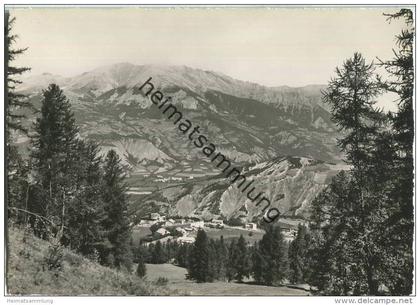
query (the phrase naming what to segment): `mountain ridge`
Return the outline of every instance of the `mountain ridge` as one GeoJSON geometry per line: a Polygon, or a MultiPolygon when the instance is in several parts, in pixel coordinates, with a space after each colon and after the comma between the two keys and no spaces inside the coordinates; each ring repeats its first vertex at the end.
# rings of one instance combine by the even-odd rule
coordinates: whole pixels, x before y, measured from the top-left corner
{"type": "Polygon", "coordinates": [[[54,74],[47,71],[40,73],[27,76],[22,79],[24,83],[31,79],[36,79],[43,75],[48,75],[56,77],[60,79],[67,79],[76,78],[91,72],[98,72],[104,70],[120,67],[121,68],[146,67],[174,68],[183,69],[187,69],[201,71],[208,73],[213,73],[219,76],[232,79],[236,81],[247,83],[251,85],[257,85],[271,89],[294,89],[314,87],[318,87],[323,88],[327,86],[323,84],[309,84],[302,86],[278,85],[276,86],[272,85],[270,86],[261,84],[257,82],[242,80],[232,77],[222,72],[213,70],[203,69],[193,67],[184,65],[172,65],[150,64],[135,64],[128,62],[119,62],[117,63],[100,66],[90,70],[70,76],[64,76],[60,74],[54,74]]]}
{"type": "MultiPolygon", "coordinates": [[[[199,126],[201,131],[234,165],[242,168],[273,161],[282,156],[294,156],[339,163],[342,157],[336,145],[336,138],[339,134],[326,107],[322,104],[321,85],[310,85],[302,88],[278,87],[273,89],[253,83],[241,81],[211,71],[175,66],[135,65],[124,63],[102,67],[72,78],[64,78],[46,74],[23,83],[20,90],[29,96],[30,102],[39,109],[42,98],[42,90],[56,77],[58,83],[71,103],[82,138],[91,139],[98,143],[103,154],[112,149],[117,150],[128,172],[129,185],[139,193],[153,191],[172,185],[177,181],[194,182],[201,177],[210,181],[215,176],[220,175],[219,169],[206,159],[166,115],[161,112],[139,88],[151,76],[153,85],[166,96],[171,96],[173,105],[181,112],[184,118],[199,126]]],[[[197,186],[188,188],[189,193],[168,212],[175,214],[180,211],[184,214],[199,212],[217,211],[226,217],[235,217],[248,208],[235,191],[217,192],[203,196],[206,186],[197,186]],[[192,203],[191,198],[198,201],[192,203]]],[[[307,181],[299,186],[304,189],[299,198],[306,198],[305,192],[312,196],[321,190],[324,184],[310,182],[320,175],[306,174],[301,178],[307,181]]],[[[298,203],[280,203],[277,207],[287,215],[307,215],[306,201],[302,202],[298,203]]],[[[278,179],[270,175],[270,179],[260,178],[268,194],[278,193],[278,179]]],[[[260,216],[258,212],[251,209],[247,215],[248,221],[260,216]]],[[[315,172],[319,172],[321,176],[330,171],[316,166],[315,172]]],[[[284,165],[287,171],[293,171],[292,167],[284,165]]]]}
{"type": "MultiPolygon", "coordinates": [[[[312,91],[309,89],[318,87],[321,89],[325,87],[324,85],[312,84],[300,87],[283,86],[266,86],[253,82],[236,79],[220,72],[200,69],[182,65],[137,65],[126,62],[113,64],[98,67],[89,71],[69,77],[66,77],[45,72],[40,75],[32,75],[22,80],[23,84],[18,87],[21,91],[31,91],[36,88],[46,87],[46,82],[55,82],[65,89],[72,90],[77,90],[90,85],[92,90],[97,91],[104,92],[116,87],[120,87],[124,86],[131,88],[140,85],[150,77],[154,77],[154,80],[159,84],[165,86],[170,85],[184,87],[194,91],[200,91],[204,88],[192,84],[191,75],[194,75],[193,83],[201,83],[206,90],[211,89],[236,95],[243,97],[253,98],[251,90],[260,92],[270,91],[284,93],[291,91],[299,90],[303,93],[312,91]],[[232,91],[227,89],[226,85],[239,87],[243,89],[249,87],[243,94],[238,94],[241,90],[232,91]],[[217,82],[210,82],[216,78],[221,79],[217,82]]],[[[273,95],[269,95],[265,98],[268,100],[273,95]]]]}

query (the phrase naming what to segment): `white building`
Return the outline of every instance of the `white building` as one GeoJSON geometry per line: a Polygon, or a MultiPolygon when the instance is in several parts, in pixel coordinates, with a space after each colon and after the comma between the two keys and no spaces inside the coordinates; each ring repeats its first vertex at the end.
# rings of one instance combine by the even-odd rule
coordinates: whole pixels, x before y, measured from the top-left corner
{"type": "Polygon", "coordinates": [[[186,235],[186,230],[182,229],[184,228],[177,227],[176,229],[175,227],[175,231],[179,233],[179,234],[186,235]]]}
{"type": "Polygon", "coordinates": [[[257,224],[253,223],[248,223],[243,226],[247,229],[253,230],[257,230],[257,224]]]}
{"type": "Polygon", "coordinates": [[[164,228],[159,228],[158,230],[154,232],[154,235],[157,237],[164,237],[170,235],[170,232],[164,228]]]}
{"type": "Polygon", "coordinates": [[[204,228],[204,221],[203,220],[199,221],[191,222],[190,225],[192,228],[204,228]]]}
{"type": "Polygon", "coordinates": [[[165,221],[166,217],[161,215],[158,213],[151,213],[150,215],[150,219],[154,221],[165,221]]]}
{"type": "Polygon", "coordinates": [[[224,224],[223,220],[217,219],[212,219],[212,223],[217,224],[222,224],[223,225],[224,224]]]}
{"type": "Polygon", "coordinates": [[[195,242],[195,238],[193,237],[182,236],[182,237],[177,238],[176,241],[182,243],[186,243],[190,244],[195,242]]]}
{"type": "Polygon", "coordinates": [[[150,219],[153,220],[159,220],[161,217],[159,213],[151,213],[150,215],[150,219]]]}
{"type": "Polygon", "coordinates": [[[218,219],[214,219],[210,222],[212,223],[209,223],[209,227],[214,228],[218,228],[220,229],[224,227],[224,223],[223,220],[218,219]]]}

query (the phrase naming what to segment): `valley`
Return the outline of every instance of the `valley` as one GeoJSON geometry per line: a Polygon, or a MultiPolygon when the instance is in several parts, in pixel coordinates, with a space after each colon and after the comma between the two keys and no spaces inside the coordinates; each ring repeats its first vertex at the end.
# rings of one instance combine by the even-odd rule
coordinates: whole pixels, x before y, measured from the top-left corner
{"type": "MultiPolygon", "coordinates": [[[[180,66],[140,66],[123,63],[103,67],[69,78],[46,74],[26,79],[19,87],[20,92],[27,94],[34,105],[39,107],[42,89],[52,82],[59,84],[71,102],[77,123],[80,127],[80,136],[98,143],[103,154],[113,148],[120,156],[127,172],[128,194],[131,200],[130,210],[137,221],[155,212],[169,216],[192,216],[207,220],[220,216],[223,220],[258,221],[264,213],[249,202],[245,196],[229,185],[217,167],[200,153],[192,143],[184,139],[185,135],[179,132],[172,122],[165,119],[157,108],[138,89],[149,77],[153,77],[153,84],[167,96],[171,96],[173,103],[187,117],[200,125],[200,129],[236,167],[243,169],[247,178],[254,179],[284,217],[308,217],[310,202],[336,172],[347,167],[340,161],[342,157],[335,144],[338,133],[329,118],[329,113],[321,99],[321,86],[309,86],[301,88],[279,87],[272,88],[233,79],[223,74],[180,66]],[[282,200],[280,194],[286,194],[282,200]]],[[[23,150],[28,140],[24,138],[19,142],[23,150]]],[[[32,114],[31,119],[27,124],[29,128],[36,117],[32,114]]]]}
{"type": "Polygon", "coordinates": [[[378,296],[384,301],[411,302],[415,296],[416,270],[415,148],[416,12],[415,5],[318,4],[314,5],[251,4],[126,4],[59,5],[5,4],[4,9],[4,285],[6,303],[53,303],[56,298],[81,297],[78,301],[95,302],[95,297],[119,297],[130,303],[159,301],[148,296],[267,296],[311,302],[312,296],[329,296],[337,303],[365,303],[378,296]]]}

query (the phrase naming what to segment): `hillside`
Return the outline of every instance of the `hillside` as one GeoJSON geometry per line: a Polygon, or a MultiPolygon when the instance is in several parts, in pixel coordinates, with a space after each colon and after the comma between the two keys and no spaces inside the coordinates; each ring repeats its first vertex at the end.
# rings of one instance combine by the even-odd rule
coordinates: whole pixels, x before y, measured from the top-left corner
{"type": "MultiPolygon", "coordinates": [[[[263,214],[262,209],[247,199],[246,195],[239,190],[236,185],[230,185],[228,179],[221,175],[216,176],[197,178],[185,182],[175,183],[167,187],[154,192],[149,195],[140,196],[132,208],[139,218],[147,217],[152,212],[158,212],[164,215],[175,216],[193,216],[205,219],[211,219],[218,215],[226,219],[239,219],[258,222],[263,214]]],[[[341,170],[345,170],[346,166],[333,164],[311,159],[287,156],[289,157],[280,157],[270,161],[255,164],[243,169],[248,181],[254,180],[255,194],[262,191],[272,203],[271,207],[277,207],[283,216],[289,216],[308,217],[310,212],[310,203],[321,190],[329,183],[331,178],[341,170]]]]}
{"type": "Polygon", "coordinates": [[[187,271],[186,269],[170,264],[147,264],[147,268],[150,273],[150,278],[155,280],[163,276],[168,278],[169,286],[180,291],[185,291],[186,294],[193,296],[307,296],[312,294],[309,291],[301,289],[290,288],[285,286],[273,286],[257,285],[250,279],[249,279],[243,283],[219,281],[211,283],[197,283],[185,278],[187,271]]]}
{"type": "Polygon", "coordinates": [[[26,295],[30,294],[51,295],[170,295],[175,295],[178,293],[166,287],[162,287],[150,282],[143,281],[136,276],[102,266],[79,255],[69,250],[64,249],[63,267],[61,271],[55,272],[47,269],[45,263],[45,258],[50,244],[46,241],[37,238],[30,234],[25,235],[22,230],[11,227],[8,233],[8,252],[7,293],[11,295],[26,295]]]}
{"type": "MultiPolygon", "coordinates": [[[[123,63],[98,68],[73,77],[64,77],[48,74],[27,78],[20,87],[21,92],[27,94],[35,107],[40,108],[41,90],[51,82],[56,81],[70,100],[80,132],[80,136],[98,143],[103,154],[113,148],[120,156],[127,170],[131,191],[138,194],[155,192],[146,198],[134,196],[133,213],[143,217],[154,211],[170,215],[209,217],[220,215],[225,218],[244,217],[248,220],[255,220],[261,213],[242,197],[236,188],[230,187],[217,169],[159,109],[138,89],[149,77],[153,77],[153,84],[167,96],[171,96],[174,103],[182,113],[184,118],[188,118],[217,148],[239,168],[247,169],[256,166],[251,174],[283,214],[287,216],[308,216],[308,203],[326,185],[328,177],[338,171],[328,162],[340,164],[342,157],[336,146],[337,131],[328,111],[321,100],[322,85],[293,88],[285,86],[267,87],[234,79],[220,73],[181,66],[136,65],[123,63]],[[317,164],[299,164],[297,169],[289,162],[283,161],[284,156],[301,160],[324,160],[317,164]],[[286,194],[285,200],[277,200],[282,193],[286,194]]],[[[28,123],[35,120],[35,115],[31,114],[28,123]]],[[[20,141],[23,148],[26,142],[20,141]]]]}
{"type": "Polygon", "coordinates": [[[186,269],[170,264],[147,264],[147,280],[141,280],[136,276],[102,266],[67,249],[64,249],[63,268],[59,271],[50,271],[46,266],[45,259],[50,243],[33,236],[16,227],[11,227],[8,233],[8,250],[7,295],[27,295],[74,296],[87,295],[104,296],[109,295],[116,296],[187,295],[310,295],[307,291],[285,287],[275,287],[260,285],[256,285],[252,282],[240,283],[228,282],[199,283],[186,279],[186,269]],[[161,282],[163,277],[169,281],[165,284],[161,282]]]}
{"type": "Polygon", "coordinates": [[[324,86],[309,86],[300,88],[280,87],[271,88],[248,82],[237,80],[217,72],[200,70],[182,66],[133,65],[128,63],[123,63],[98,68],[73,77],[63,77],[46,73],[24,79],[19,88],[20,92],[27,94],[34,105],[39,107],[41,96],[41,89],[45,89],[49,83],[57,82],[71,101],[82,136],[101,142],[104,151],[115,146],[121,155],[134,171],[149,171],[148,163],[154,161],[169,168],[184,160],[190,163],[199,159],[179,132],[174,127],[138,89],[149,77],[153,78],[153,84],[168,96],[172,97],[175,105],[182,110],[184,116],[201,127],[201,132],[208,135],[212,142],[221,147],[230,158],[240,162],[265,161],[281,155],[293,155],[325,160],[339,160],[340,154],[334,145],[337,132],[321,99],[321,90],[324,86]],[[139,153],[138,147],[147,147],[147,152],[139,153]]]}

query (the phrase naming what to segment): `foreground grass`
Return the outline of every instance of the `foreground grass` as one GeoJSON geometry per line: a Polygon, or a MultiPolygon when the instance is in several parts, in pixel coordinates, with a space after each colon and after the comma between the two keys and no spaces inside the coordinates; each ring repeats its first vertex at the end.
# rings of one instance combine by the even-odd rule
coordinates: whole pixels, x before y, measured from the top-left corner
{"type": "Polygon", "coordinates": [[[209,283],[196,283],[185,278],[187,272],[185,268],[178,267],[171,264],[146,264],[147,272],[147,276],[149,280],[155,280],[161,277],[166,277],[168,280],[168,284],[171,288],[176,289],[183,295],[210,296],[298,296],[311,295],[308,291],[286,287],[276,287],[260,285],[256,285],[251,283],[217,282],[209,283]]]}
{"type": "Polygon", "coordinates": [[[79,255],[67,249],[64,249],[64,256],[62,269],[58,271],[48,270],[45,264],[45,258],[50,244],[46,241],[37,238],[29,234],[24,234],[23,230],[14,227],[9,228],[7,285],[7,293],[11,295],[27,295],[31,294],[46,295],[177,295],[177,291],[171,291],[165,286],[160,286],[155,283],[142,280],[134,275],[112,269],[102,266],[79,255]]]}
{"type": "Polygon", "coordinates": [[[60,271],[48,270],[45,261],[50,243],[37,238],[30,234],[24,234],[24,230],[12,226],[9,230],[8,253],[7,294],[12,295],[105,295],[226,295],[308,295],[309,293],[303,290],[284,287],[275,287],[255,285],[248,283],[229,283],[225,282],[203,283],[196,283],[185,278],[186,269],[170,264],[151,265],[147,263],[147,275],[145,281],[134,275],[108,268],[100,265],[67,249],[64,249],[63,265],[60,271]],[[158,278],[165,278],[169,281],[167,285],[159,285],[158,278]]]}

